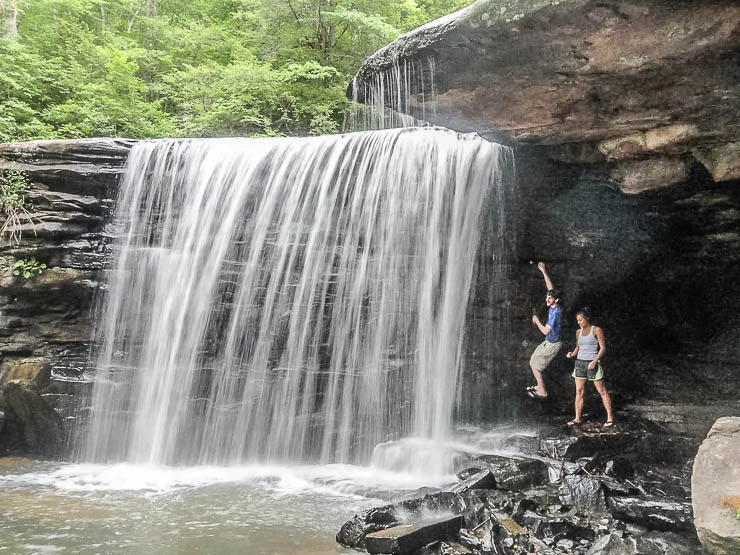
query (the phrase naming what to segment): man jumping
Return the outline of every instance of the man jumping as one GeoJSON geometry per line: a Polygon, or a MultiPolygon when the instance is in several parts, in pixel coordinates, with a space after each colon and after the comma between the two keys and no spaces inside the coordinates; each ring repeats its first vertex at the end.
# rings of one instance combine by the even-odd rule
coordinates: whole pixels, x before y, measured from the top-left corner
{"type": "Polygon", "coordinates": [[[548,308],[548,316],[547,321],[544,325],[535,313],[532,317],[532,321],[545,337],[543,342],[537,346],[530,359],[530,366],[537,385],[526,388],[527,394],[533,399],[545,399],[548,395],[543,378],[543,372],[559,352],[562,346],[561,333],[562,309],[560,305],[561,295],[559,291],[554,288],[545,266],[544,262],[538,262],[538,269],[542,272],[547,290],[545,301],[548,308]]]}

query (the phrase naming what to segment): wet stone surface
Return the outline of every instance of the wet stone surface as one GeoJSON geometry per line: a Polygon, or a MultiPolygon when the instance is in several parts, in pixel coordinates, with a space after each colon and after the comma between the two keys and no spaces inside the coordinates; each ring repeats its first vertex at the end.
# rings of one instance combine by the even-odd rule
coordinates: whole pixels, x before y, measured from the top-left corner
{"type": "Polygon", "coordinates": [[[367,549],[366,536],[402,525],[412,529],[431,514],[463,516],[464,527],[455,535],[441,534],[422,547],[404,548],[401,543],[387,544],[380,553],[412,553],[416,555],[451,555],[474,554],[521,555],[535,553],[546,555],[605,555],[617,553],[647,553],[681,555],[704,553],[693,526],[690,493],[690,462],[679,455],[657,467],[639,454],[657,441],[655,436],[659,431],[647,432],[648,423],[634,418],[607,432],[586,426],[576,430],[567,429],[539,438],[540,449],[534,454],[512,456],[488,454],[470,457],[459,474],[460,482],[442,491],[424,493],[357,515],[343,525],[337,536],[338,543],[358,549],[367,549]],[[539,465],[551,471],[531,473],[524,478],[521,469],[539,465]],[[515,482],[507,476],[518,476],[515,482]]]}

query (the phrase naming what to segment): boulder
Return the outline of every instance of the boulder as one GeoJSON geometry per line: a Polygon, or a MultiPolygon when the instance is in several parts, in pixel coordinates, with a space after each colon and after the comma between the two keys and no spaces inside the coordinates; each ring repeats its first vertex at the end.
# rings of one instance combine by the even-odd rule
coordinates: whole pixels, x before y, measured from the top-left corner
{"type": "Polygon", "coordinates": [[[515,457],[509,457],[497,455],[481,455],[476,457],[474,462],[490,471],[495,480],[496,487],[512,491],[531,488],[549,482],[549,473],[547,464],[541,460],[533,458],[515,457]]]}
{"type": "MultiPolygon", "coordinates": [[[[541,276],[526,266],[534,260],[546,260],[564,293],[567,312],[587,304],[604,320],[609,341],[607,377],[613,398],[693,401],[738,399],[740,383],[736,364],[721,364],[715,355],[735,346],[740,305],[732,285],[740,279],[740,198],[737,194],[740,163],[740,72],[740,4],[735,0],[667,2],[662,0],[478,0],[472,5],[404,35],[369,57],[358,71],[348,93],[360,102],[391,109],[461,132],[472,132],[513,147],[517,177],[513,186],[521,203],[507,213],[507,235],[516,248],[506,285],[476,284],[466,348],[461,397],[469,401],[460,409],[465,421],[529,412],[521,392],[532,347],[531,302],[541,289],[541,276]],[[728,322],[717,334],[705,331],[711,321],[728,322]],[[643,325],[633,326],[636,313],[643,315],[643,325]],[[664,360],[665,353],[676,353],[677,360],[664,360]],[[668,371],[675,379],[661,379],[668,371]]],[[[563,411],[557,378],[546,386],[553,393],[543,406],[563,411]]],[[[481,257],[480,274],[500,271],[481,257]]],[[[557,361],[549,376],[560,371],[557,361]]]]}
{"type": "Polygon", "coordinates": [[[522,522],[530,533],[543,540],[567,538],[572,538],[589,541],[593,541],[595,537],[595,531],[588,527],[579,525],[566,519],[560,518],[528,512],[523,517],[522,522]]]}
{"type": "Polygon", "coordinates": [[[586,555],[633,555],[637,552],[637,541],[631,537],[626,537],[622,534],[618,532],[612,532],[598,539],[588,551],[586,555]]]}
{"type": "Polygon", "coordinates": [[[444,491],[449,491],[455,493],[462,493],[471,489],[492,489],[496,486],[496,482],[494,476],[490,470],[483,470],[471,474],[462,481],[449,487],[444,491]]]}
{"type": "Polygon", "coordinates": [[[27,384],[19,380],[12,380],[6,384],[3,391],[6,408],[4,434],[6,444],[11,452],[25,453],[46,458],[52,458],[58,455],[64,442],[65,432],[62,419],[46,401],[43,396],[29,388],[27,384]]]}
{"type": "Polygon", "coordinates": [[[656,530],[672,531],[693,530],[693,523],[691,505],[677,501],[658,498],[654,496],[629,497],[623,496],[608,497],[607,504],[613,517],[622,520],[635,523],[656,530]]]}
{"type": "Polygon", "coordinates": [[[574,507],[580,511],[588,509],[592,511],[602,511],[606,509],[604,492],[601,481],[598,477],[579,475],[573,475],[569,476],[565,476],[560,487],[560,497],[562,502],[567,505],[574,507]]]}
{"type": "Polygon", "coordinates": [[[637,548],[639,553],[662,555],[696,555],[702,552],[702,546],[697,538],[684,534],[682,535],[669,532],[664,532],[660,533],[651,531],[637,538],[637,548]]]}
{"type": "Polygon", "coordinates": [[[694,462],[691,481],[694,522],[699,538],[706,549],[715,554],[728,555],[740,553],[740,504],[740,417],[724,417],[717,420],[700,446],[694,462]]]}
{"type": "Polygon", "coordinates": [[[384,506],[382,507],[373,508],[355,516],[343,524],[336,536],[336,541],[343,545],[360,549],[365,549],[365,539],[368,534],[396,526],[399,522],[395,510],[392,506],[384,506]]]}
{"type": "Polygon", "coordinates": [[[409,553],[429,543],[450,538],[456,535],[463,525],[463,520],[461,516],[451,516],[437,519],[421,523],[401,525],[367,535],[365,542],[367,551],[372,554],[395,554],[399,555],[409,553]]]}

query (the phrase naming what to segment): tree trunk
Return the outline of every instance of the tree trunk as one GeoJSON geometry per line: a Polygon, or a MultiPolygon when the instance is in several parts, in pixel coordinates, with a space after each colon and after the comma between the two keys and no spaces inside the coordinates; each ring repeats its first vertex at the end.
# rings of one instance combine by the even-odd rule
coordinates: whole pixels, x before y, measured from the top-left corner
{"type": "Polygon", "coordinates": [[[16,0],[0,0],[0,39],[9,39],[17,37],[17,11],[16,0]]]}

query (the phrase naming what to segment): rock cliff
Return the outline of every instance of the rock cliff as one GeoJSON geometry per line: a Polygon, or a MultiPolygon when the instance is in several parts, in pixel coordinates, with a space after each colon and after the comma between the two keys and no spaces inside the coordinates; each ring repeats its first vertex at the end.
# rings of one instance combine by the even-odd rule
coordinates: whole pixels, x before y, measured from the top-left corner
{"type": "MultiPolygon", "coordinates": [[[[512,407],[509,401],[527,379],[527,355],[541,337],[530,323],[531,307],[542,307],[543,284],[532,262],[545,260],[557,285],[564,289],[568,326],[566,341],[572,344],[574,309],[588,304],[607,334],[607,375],[621,408],[638,399],[688,404],[722,400],[737,403],[740,381],[736,361],[740,352],[740,299],[736,287],[740,274],[740,40],[740,6],[733,0],[700,1],[480,0],[469,7],[409,33],[371,56],[355,77],[348,94],[365,103],[401,111],[432,123],[510,144],[515,149],[519,200],[512,242],[517,249],[507,269],[508,287],[493,289],[480,278],[474,304],[466,370],[472,389],[503,392],[470,408],[470,417],[503,410],[526,411],[526,406],[512,407]],[[400,76],[399,86],[387,85],[400,76]]],[[[570,398],[568,368],[564,361],[554,366],[549,377],[563,402],[554,412],[567,412],[570,398]]],[[[495,270],[481,259],[480,275],[495,270]]]]}
{"type": "Polygon", "coordinates": [[[19,242],[10,241],[6,233],[0,239],[0,409],[9,426],[0,426],[0,449],[52,456],[64,448],[59,417],[43,410],[23,410],[30,398],[38,407],[44,404],[37,399],[39,394],[63,416],[70,416],[82,406],[72,396],[85,395],[89,382],[85,375],[88,365],[95,295],[105,282],[105,271],[109,264],[110,221],[120,173],[131,145],[130,141],[107,139],[85,139],[68,141],[45,141],[0,145],[0,171],[21,171],[30,184],[25,195],[27,215],[21,214],[21,236],[19,242]],[[38,274],[34,271],[30,277],[12,274],[14,263],[34,260],[47,266],[38,274]],[[13,398],[2,399],[3,390],[13,393],[13,398]]]}

